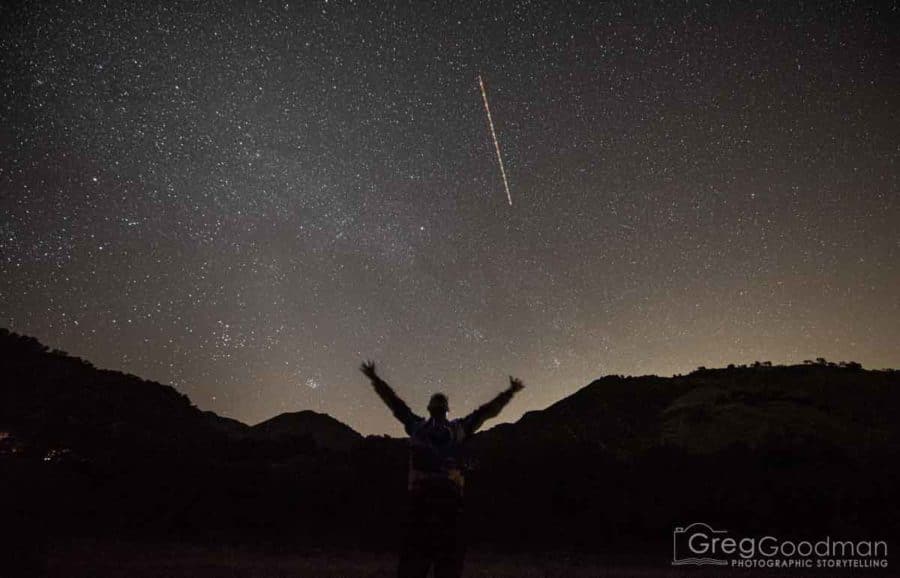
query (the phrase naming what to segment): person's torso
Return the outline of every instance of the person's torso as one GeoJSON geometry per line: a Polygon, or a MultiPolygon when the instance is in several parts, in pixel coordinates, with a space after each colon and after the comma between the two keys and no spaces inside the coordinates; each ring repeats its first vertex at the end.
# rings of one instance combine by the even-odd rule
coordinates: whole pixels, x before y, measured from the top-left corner
{"type": "Polygon", "coordinates": [[[411,428],[409,442],[410,448],[409,489],[414,491],[425,487],[443,484],[452,485],[461,491],[464,484],[462,447],[464,439],[464,429],[458,421],[438,420],[432,418],[420,421],[411,428]]]}

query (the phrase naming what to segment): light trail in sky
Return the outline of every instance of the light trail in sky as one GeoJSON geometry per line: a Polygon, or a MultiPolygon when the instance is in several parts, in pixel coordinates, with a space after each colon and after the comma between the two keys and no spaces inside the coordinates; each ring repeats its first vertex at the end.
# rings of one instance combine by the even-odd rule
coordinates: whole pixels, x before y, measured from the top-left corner
{"type": "Polygon", "coordinates": [[[495,130],[489,106],[485,88],[481,74],[477,76],[485,108],[494,145],[496,152],[501,173],[509,205],[512,206],[512,201],[510,191],[498,141],[495,130]]]}

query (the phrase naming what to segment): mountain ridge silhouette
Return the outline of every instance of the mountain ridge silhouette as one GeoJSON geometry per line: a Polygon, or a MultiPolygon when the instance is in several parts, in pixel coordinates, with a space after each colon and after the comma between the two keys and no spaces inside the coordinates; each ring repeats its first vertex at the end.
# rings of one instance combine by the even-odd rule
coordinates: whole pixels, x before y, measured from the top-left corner
{"type": "MultiPolygon", "coordinates": [[[[893,417],[900,404],[900,371],[863,369],[857,364],[820,362],[774,368],[765,363],[716,369],[702,368],[683,376],[602,377],[549,406],[476,434],[468,443],[466,496],[472,542],[496,548],[562,548],[598,552],[615,545],[670,538],[673,525],[699,521],[747,532],[899,536],[900,426],[893,417]]],[[[48,348],[34,339],[0,329],[0,502],[0,506],[64,535],[111,534],[156,539],[162,536],[189,540],[292,540],[324,547],[390,547],[406,492],[407,447],[405,439],[360,434],[332,417],[308,410],[280,414],[253,426],[199,409],[174,388],[122,373],[96,369],[89,363],[48,348]]],[[[385,411],[374,398],[371,411],[385,411]]]]}
{"type": "Polygon", "coordinates": [[[41,444],[58,446],[65,443],[68,435],[85,442],[87,436],[101,444],[105,436],[107,440],[124,436],[136,443],[158,440],[162,446],[191,443],[191,436],[201,443],[210,444],[220,437],[265,441],[282,438],[310,436],[321,448],[346,450],[363,437],[350,427],[330,416],[308,410],[281,414],[254,426],[196,407],[187,396],[170,386],[122,372],[95,368],[90,362],[47,347],[35,339],[0,328],[0,373],[6,376],[5,385],[0,388],[0,430],[41,444]]]}
{"type": "MultiPolygon", "coordinates": [[[[696,438],[717,440],[718,446],[742,442],[754,445],[775,430],[803,429],[810,420],[816,426],[802,435],[815,435],[817,429],[832,429],[830,437],[845,448],[896,441],[898,431],[889,417],[869,410],[868,406],[887,407],[900,405],[900,389],[887,384],[897,381],[898,370],[867,371],[853,361],[843,366],[822,362],[785,366],[732,366],[720,369],[701,368],[685,376],[603,376],[543,409],[528,411],[513,423],[502,423],[479,434],[482,442],[489,438],[527,437],[537,444],[552,444],[573,441],[597,443],[622,454],[672,442],[701,453],[705,450],[696,438]],[[742,437],[715,425],[728,418],[742,420],[749,435],[742,437]],[[848,389],[861,378],[869,382],[864,403],[858,399],[859,392],[848,389]],[[856,415],[867,416],[869,435],[862,433],[856,415]],[[750,411],[764,403],[769,411],[750,411]],[[685,431],[687,423],[703,433],[685,431]]],[[[18,430],[12,435],[42,437],[50,434],[44,426],[55,420],[61,431],[68,431],[80,425],[118,432],[129,431],[128,420],[165,442],[178,433],[203,437],[224,435],[229,438],[261,440],[309,436],[320,448],[347,451],[365,437],[330,415],[307,409],[281,413],[254,425],[197,408],[186,395],[169,386],[118,371],[97,369],[89,362],[41,344],[38,340],[0,328],[0,356],[11,379],[0,392],[0,426],[18,430]],[[24,380],[10,368],[30,360],[30,375],[24,380]],[[20,386],[31,381],[39,387],[25,392],[20,386]],[[173,422],[185,430],[175,433],[170,429],[173,422]],[[19,400],[10,394],[19,385],[19,400]]],[[[480,446],[504,443],[496,440],[480,446]]]]}

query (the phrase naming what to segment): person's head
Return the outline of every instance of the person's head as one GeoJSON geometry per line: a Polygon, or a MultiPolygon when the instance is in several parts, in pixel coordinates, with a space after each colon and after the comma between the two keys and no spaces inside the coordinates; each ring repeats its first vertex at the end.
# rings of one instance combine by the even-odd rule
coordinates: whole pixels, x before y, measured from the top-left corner
{"type": "Polygon", "coordinates": [[[449,410],[449,404],[447,396],[441,392],[433,394],[427,406],[429,413],[432,417],[446,417],[449,410]]]}

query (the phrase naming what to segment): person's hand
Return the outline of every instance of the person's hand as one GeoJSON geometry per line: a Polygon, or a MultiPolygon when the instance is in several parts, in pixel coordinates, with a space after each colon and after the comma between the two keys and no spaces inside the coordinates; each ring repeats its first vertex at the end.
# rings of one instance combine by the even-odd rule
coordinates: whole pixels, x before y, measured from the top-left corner
{"type": "Polygon", "coordinates": [[[366,360],[368,361],[362,363],[360,367],[360,371],[370,379],[377,379],[377,374],[375,368],[375,362],[371,360],[366,360]]]}
{"type": "Polygon", "coordinates": [[[512,393],[516,393],[524,389],[524,384],[520,379],[509,376],[510,386],[509,388],[512,393]]]}

